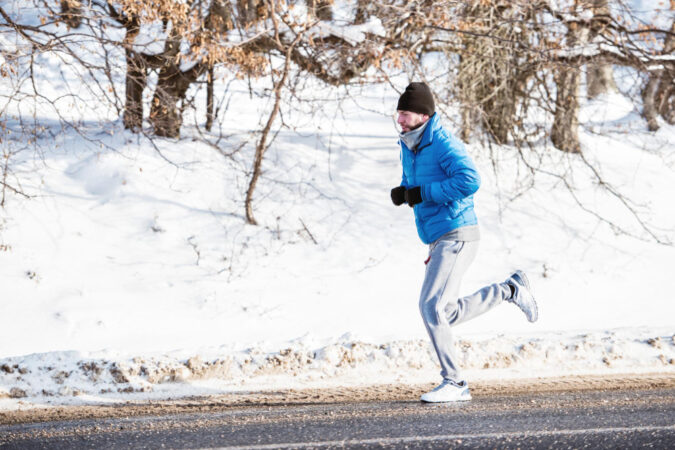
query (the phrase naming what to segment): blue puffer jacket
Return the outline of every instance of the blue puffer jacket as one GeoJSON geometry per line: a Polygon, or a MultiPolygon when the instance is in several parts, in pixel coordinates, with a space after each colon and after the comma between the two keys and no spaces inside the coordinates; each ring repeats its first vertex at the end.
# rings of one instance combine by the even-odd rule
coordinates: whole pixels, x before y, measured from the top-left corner
{"type": "Polygon", "coordinates": [[[473,205],[473,195],[480,187],[480,177],[462,142],[453,136],[440,125],[437,113],[430,118],[416,151],[411,151],[401,139],[401,160],[403,169],[402,184],[406,188],[421,186],[422,202],[414,206],[416,224],[419,236],[425,244],[432,243],[448,232],[461,227],[478,224],[473,205]]]}

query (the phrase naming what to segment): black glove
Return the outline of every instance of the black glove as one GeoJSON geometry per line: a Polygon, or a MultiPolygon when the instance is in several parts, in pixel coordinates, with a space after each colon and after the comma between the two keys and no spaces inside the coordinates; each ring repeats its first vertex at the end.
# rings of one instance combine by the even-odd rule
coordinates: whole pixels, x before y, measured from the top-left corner
{"type": "Polygon", "coordinates": [[[405,201],[409,206],[413,207],[413,206],[422,202],[421,188],[420,186],[416,186],[405,191],[404,197],[405,201]]]}
{"type": "Polygon", "coordinates": [[[397,187],[392,189],[391,192],[391,198],[393,203],[397,206],[401,205],[406,202],[405,197],[406,188],[403,186],[399,186],[397,187]]]}

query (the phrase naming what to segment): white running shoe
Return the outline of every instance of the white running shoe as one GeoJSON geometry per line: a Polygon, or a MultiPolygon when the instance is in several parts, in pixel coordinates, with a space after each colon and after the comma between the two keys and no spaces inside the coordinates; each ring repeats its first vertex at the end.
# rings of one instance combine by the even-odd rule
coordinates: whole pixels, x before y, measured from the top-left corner
{"type": "Polygon", "coordinates": [[[521,309],[530,322],[535,322],[538,318],[538,308],[531,289],[527,276],[521,271],[517,270],[510,278],[506,280],[506,283],[514,287],[514,295],[506,301],[513,303],[521,309]]]}
{"type": "Polygon", "coordinates": [[[468,401],[472,399],[469,391],[468,384],[464,381],[458,383],[448,380],[444,380],[441,384],[431,391],[426,393],[421,396],[421,401],[432,403],[449,402],[468,401]]]}

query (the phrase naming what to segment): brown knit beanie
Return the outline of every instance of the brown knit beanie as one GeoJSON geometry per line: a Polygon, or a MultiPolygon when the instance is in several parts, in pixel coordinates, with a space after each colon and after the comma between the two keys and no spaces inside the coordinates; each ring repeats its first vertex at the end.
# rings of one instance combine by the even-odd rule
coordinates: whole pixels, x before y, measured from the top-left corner
{"type": "Polygon", "coordinates": [[[411,82],[406,88],[404,92],[400,97],[397,106],[397,110],[408,111],[428,115],[430,116],[434,114],[435,108],[434,100],[431,92],[428,86],[422,82],[411,82]]]}

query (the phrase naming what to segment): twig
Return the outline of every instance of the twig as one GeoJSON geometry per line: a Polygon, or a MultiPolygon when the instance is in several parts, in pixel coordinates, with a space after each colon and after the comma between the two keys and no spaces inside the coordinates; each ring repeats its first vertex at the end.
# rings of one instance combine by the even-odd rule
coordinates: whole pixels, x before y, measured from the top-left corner
{"type": "Polygon", "coordinates": [[[299,220],[301,224],[302,224],[303,228],[309,236],[315,245],[319,245],[317,241],[309,230],[305,223],[304,222],[300,217],[299,220]]]}
{"type": "Polygon", "coordinates": [[[197,259],[195,263],[197,265],[199,265],[200,259],[200,252],[197,245],[193,242],[191,241],[196,237],[193,235],[189,237],[188,236],[187,241],[189,244],[193,249],[197,256],[197,259]]]}

